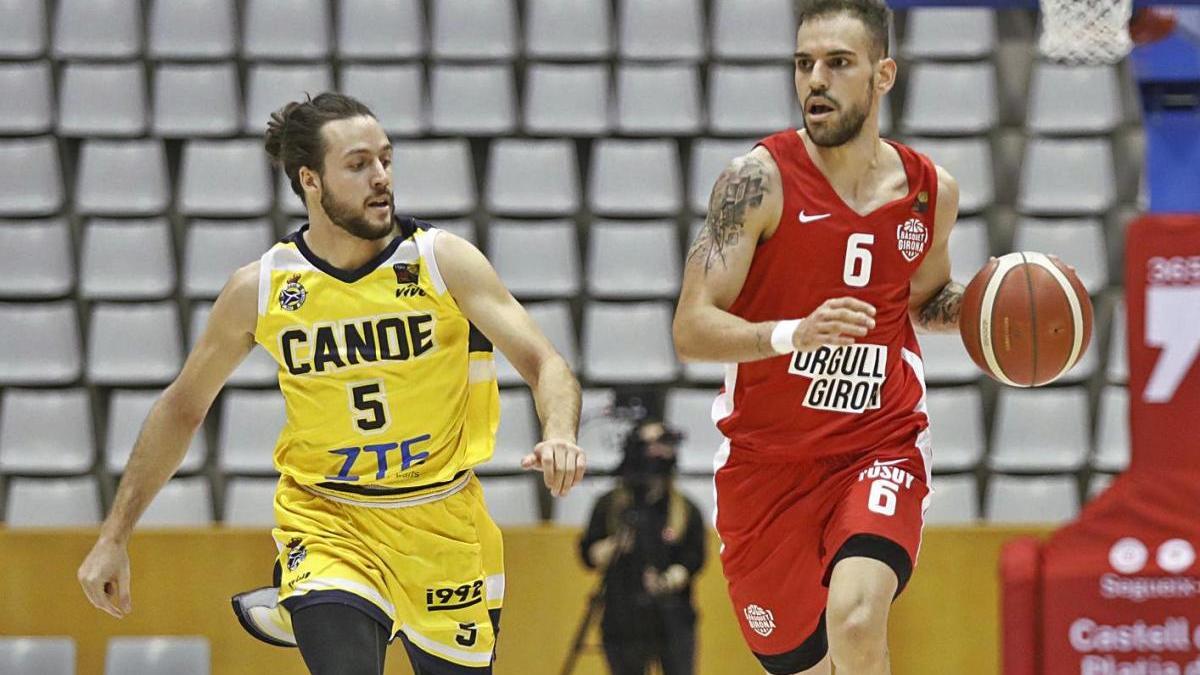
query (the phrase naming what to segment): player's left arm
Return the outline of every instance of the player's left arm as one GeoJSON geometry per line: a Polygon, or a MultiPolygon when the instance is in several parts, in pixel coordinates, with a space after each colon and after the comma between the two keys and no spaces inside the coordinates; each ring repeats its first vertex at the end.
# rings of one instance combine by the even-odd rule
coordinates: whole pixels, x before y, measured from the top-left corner
{"type": "Polygon", "coordinates": [[[949,239],[958,215],[959,191],[957,181],[941,166],[937,168],[938,180],[938,194],[935,209],[934,237],[929,251],[910,281],[909,315],[918,331],[927,333],[946,332],[957,332],[964,286],[951,280],[951,262],[949,252],[949,239]]]}
{"type": "Polygon", "coordinates": [[[435,239],[434,249],[439,270],[449,291],[465,315],[509,360],[531,388],[542,427],[543,439],[521,463],[525,468],[543,471],[545,484],[555,496],[562,496],[582,480],[586,466],[585,454],[576,444],[580,405],[580,385],[566,362],[527,313],[506,288],[485,256],[473,245],[460,237],[443,231],[435,239]]]}

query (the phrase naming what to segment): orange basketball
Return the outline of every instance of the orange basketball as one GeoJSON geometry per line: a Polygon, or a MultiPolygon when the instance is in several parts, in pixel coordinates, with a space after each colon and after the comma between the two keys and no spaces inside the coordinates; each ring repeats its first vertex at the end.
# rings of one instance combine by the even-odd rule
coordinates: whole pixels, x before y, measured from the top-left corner
{"type": "Polygon", "coordinates": [[[960,322],[961,337],[969,355],[984,372],[1001,383],[1021,387],[1039,386],[1055,381],[1076,364],[1088,348],[1092,329],[1093,309],[1086,289],[1071,269],[1060,261],[1038,252],[1014,252],[992,260],[972,279],[964,294],[960,322]]]}

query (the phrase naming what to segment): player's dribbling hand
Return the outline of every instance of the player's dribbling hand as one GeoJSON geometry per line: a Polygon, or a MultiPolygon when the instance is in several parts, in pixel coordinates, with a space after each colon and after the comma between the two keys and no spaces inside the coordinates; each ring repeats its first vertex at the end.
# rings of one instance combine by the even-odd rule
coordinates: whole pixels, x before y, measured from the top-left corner
{"type": "Polygon", "coordinates": [[[522,459],[522,467],[527,470],[539,470],[543,472],[544,483],[554,497],[566,496],[570,489],[581,481],[586,469],[586,454],[574,443],[566,440],[550,439],[537,444],[531,453],[522,459]]]}
{"type": "Polygon", "coordinates": [[[828,300],[801,321],[792,336],[794,346],[797,351],[804,352],[815,350],[823,345],[837,346],[853,344],[857,338],[864,337],[875,325],[875,308],[866,302],[850,297],[843,297],[828,300]]]}
{"type": "Polygon", "coordinates": [[[77,574],[77,578],[90,602],[96,607],[119,619],[132,611],[130,589],[130,564],[127,550],[125,546],[103,540],[99,540],[82,563],[77,574]]]}

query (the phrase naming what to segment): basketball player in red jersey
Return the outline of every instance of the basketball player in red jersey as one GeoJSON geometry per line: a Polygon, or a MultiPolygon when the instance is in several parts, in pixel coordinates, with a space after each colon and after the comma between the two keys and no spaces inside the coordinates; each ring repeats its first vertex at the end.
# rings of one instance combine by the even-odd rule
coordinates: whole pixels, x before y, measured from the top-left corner
{"type": "Polygon", "coordinates": [[[690,251],[674,325],[675,346],[681,359],[727,363],[726,383],[712,410],[726,441],[716,456],[717,525],[730,595],[747,643],[770,674],[830,673],[831,662],[839,675],[873,675],[890,672],[886,633],[889,605],[909,580],[916,560],[930,488],[930,445],[921,354],[914,330],[956,331],[963,286],[951,281],[947,241],[958,211],[958,187],[952,176],[909,147],[879,139],[879,102],[895,83],[896,63],[887,56],[890,13],[882,0],[809,0],[800,5],[794,80],[804,114],[806,131],[789,130],[767,138],[726,168],[713,190],[706,224],[690,251]]]}

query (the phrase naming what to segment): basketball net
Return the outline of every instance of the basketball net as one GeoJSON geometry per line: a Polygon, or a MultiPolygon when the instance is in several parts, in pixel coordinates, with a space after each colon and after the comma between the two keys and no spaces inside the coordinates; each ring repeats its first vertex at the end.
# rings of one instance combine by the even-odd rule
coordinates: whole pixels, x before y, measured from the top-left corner
{"type": "Polygon", "coordinates": [[[1129,54],[1133,46],[1128,27],[1132,12],[1132,0],[1040,0],[1042,16],[1042,31],[1039,41],[1039,50],[1045,58],[1073,65],[1100,65],[1117,63],[1129,54]]]}

